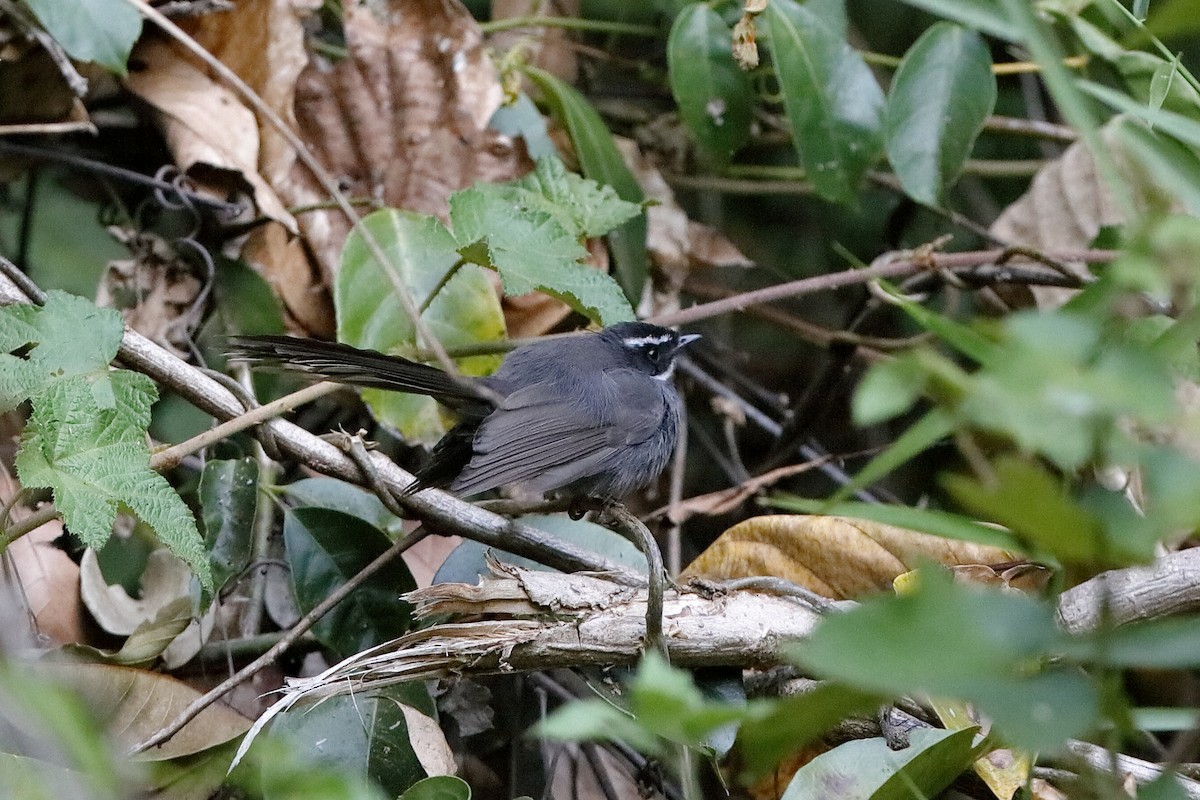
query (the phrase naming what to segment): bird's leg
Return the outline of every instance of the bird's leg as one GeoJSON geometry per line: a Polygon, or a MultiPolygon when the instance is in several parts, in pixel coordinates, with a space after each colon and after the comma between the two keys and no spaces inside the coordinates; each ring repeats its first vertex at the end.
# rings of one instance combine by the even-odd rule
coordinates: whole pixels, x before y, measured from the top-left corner
{"type": "Polygon", "coordinates": [[[584,495],[579,496],[572,497],[567,511],[570,518],[576,521],[583,519],[589,512],[596,511],[603,514],[611,504],[616,502],[609,498],[597,498],[584,495]]]}
{"type": "Polygon", "coordinates": [[[663,601],[666,573],[661,552],[656,541],[644,523],[621,503],[610,499],[603,502],[601,519],[607,520],[613,529],[635,544],[647,560],[648,570],[648,588],[646,622],[646,646],[656,650],[669,662],[669,653],[663,633],[663,601]]]}

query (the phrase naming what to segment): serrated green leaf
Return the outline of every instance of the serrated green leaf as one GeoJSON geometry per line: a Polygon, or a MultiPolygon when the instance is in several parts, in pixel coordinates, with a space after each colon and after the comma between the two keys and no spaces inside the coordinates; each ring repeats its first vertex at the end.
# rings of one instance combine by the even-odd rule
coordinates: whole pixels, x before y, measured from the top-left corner
{"type": "Polygon", "coordinates": [[[978,34],[944,21],[928,29],[908,51],[896,72],[889,93],[886,112],[885,145],[889,160],[906,192],[918,201],[930,205],[940,205],[944,199],[944,191],[958,176],[984,123],[994,108],[997,92],[989,49],[978,34]]]}
{"type": "Polygon", "coordinates": [[[696,3],[683,9],[673,23],[667,45],[667,57],[671,91],[679,107],[681,117],[703,150],[718,163],[725,162],[748,140],[753,110],[753,93],[748,74],[737,66],[732,57],[732,31],[721,16],[706,3],[696,3]]]}
{"type": "Polygon", "coordinates": [[[75,59],[97,63],[120,75],[124,75],[129,54],[141,33],[142,18],[137,9],[122,0],[26,0],[26,4],[54,39],[75,59]]]}
{"type": "Polygon", "coordinates": [[[842,203],[854,202],[859,181],[877,159],[882,145],[883,93],[863,58],[818,13],[791,0],[772,0],[764,15],[786,110],[798,155],[808,178],[823,198],[842,203]]]}
{"type": "MultiPolygon", "coordinates": [[[[444,346],[451,347],[501,340],[505,335],[505,324],[499,301],[485,271],[473,264],[460,265],[455,240],[436,218],[386,208],[368,215],[361,223],[373,233],[400,274],[393,277],[409,290],[418,306],[428,302],[423,318],[444,346]],[[455,273],[442,285],[451,270],[455,273]]],[[[388,273],[373,259],[357,229],[348,236],[334,290],[339,340],[356,347],[409,355],[415,347],[415,332],[388,273]]],[[[433,444],[449,427],[432,398],[378,390],[362,391],[377,420],[398,430],[408,442],[433,444]]],[[[458,358],[457,364],[465,375],[482,375],[490,372],[500,363],[497,355],[458,358]]]]}
{"type": "MultiPolygon", "coordinates": [[[[552,74],[528,65],[523,71],[542,92],[546,102],[566,129],[574,146],[584,175],[600,183],[612,186],[621,199],[638,204],[642,203],[645,197],[636,179],[624,162],[610,132],[596,111],[578,91],[552,74]]],[[[647,222],[643,212],[608,235],[608,242],[614,256],[616,276],[629,304],[638,304],[649,270],[646,248],[647,222]]]]}
{"type": "MultiPolygon", "coordinates": [[[[392,544],[381,531],[357,517],[324,508],[304,507],[285,512],[283,534],[292,583],[298,605],[306,613],[387,550],[392,544]]],[[[411,608],[398,597],[401,593],[415,589],[415,581],[402,559],[397,558],[367,580],[317,623],[312,630],[316,638],[343,658],[402,635],[410,628],[411,608]]]]}
{"type": "Polygon", "coordinates": [[[579,262],[588,255],[577,239],[554,217],[542,211],[514,208],[505,187],[478,185],[451,195],[450,206],[455,235],[463,257],[478,258],[479,245],[486,247],[486,260],[499,272],[505,293],[515,295],[541,291],[562,300],[587,316],[605,325],[633,319],[633,311],[620,288],[609,275],[579,262]]]}
{"type": "Polygon", "coordinates": [[[155,530],[156,535],[195,572],[207,589],[212,587],[204,546],[190,511],[164,478],[151,470],[145,439],[151,407],[158,395],[152,381],[144,375],[126,370],[109,370],[108,361],[115,356],[124,328],[119,314],[61,292],[50,292],[44,307],[12,306],[0,310],[0,344],[9,350],[36,342],[25,359],[7,355],[0,372],[16,367],[22,377],[4,387],[10,389],[21,380],[33,407],[15,463],[23,486],[50,488],[67,526],[90,546],[100,549],[108,539],[119,503],[127,506],[155,530]]]}
{"type": "Polygon", "coordinates": [[[513,201],[530,210],[540,210],[553,216],[567,231],[579,238],[601,236],[641,213],[639,204],[623,201],[611,187],[568,171],[557,157],[538,159],[535,170],[514,183],[494,186],[504,194],[510,194],[513,201]]]}

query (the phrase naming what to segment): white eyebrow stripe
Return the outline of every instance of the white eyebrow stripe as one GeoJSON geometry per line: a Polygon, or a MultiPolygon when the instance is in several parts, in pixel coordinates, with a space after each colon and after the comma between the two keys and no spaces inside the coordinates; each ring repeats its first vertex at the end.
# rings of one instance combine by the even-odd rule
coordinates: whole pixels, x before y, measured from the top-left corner
{"type": "Polygon", "coordinates": [[[623,339],[622,344],[626,347],[631,348],[635,348],[650,344],[661,345],[667,342],[672,338],[672,334],[658,334],[641,337],[632,337],[623,339]]]}

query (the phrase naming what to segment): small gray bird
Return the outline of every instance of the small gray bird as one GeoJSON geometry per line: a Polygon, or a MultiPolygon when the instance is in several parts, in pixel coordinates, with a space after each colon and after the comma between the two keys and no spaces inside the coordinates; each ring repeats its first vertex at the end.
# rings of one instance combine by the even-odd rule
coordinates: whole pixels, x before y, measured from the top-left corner
{"type": "Polygon", "coordinates": [[[418,482],[410,491],[439,486],[467,497],[504,486],[519,486],[534,493],[561,490],[571,495],[615,500],[649,483],[663,471],[672,456],[681,419],[681,401],[671,382],[676,356],[683,347],[698,338],[644,322],[630,322],[574,337],[532,343],[511,351],[494,374],[481,378],[455,378],[436,368],[394,356],[341,344],[281,336],[232,337],[229,357],[330,381],[430,396],[458,413],[460,422],[437,443],[427,466],[418,473],[418,482]]]}

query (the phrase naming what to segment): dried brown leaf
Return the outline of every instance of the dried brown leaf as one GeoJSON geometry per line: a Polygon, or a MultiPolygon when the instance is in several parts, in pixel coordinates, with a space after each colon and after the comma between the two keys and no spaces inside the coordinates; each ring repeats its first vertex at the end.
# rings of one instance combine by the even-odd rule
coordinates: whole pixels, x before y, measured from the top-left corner
{"type": "Polygon", "coordinates": [[[926,560],[948,565],[1005,563],[1015,561],[1013,554],[998,548],[952,540],[869,521],[837,517],[797,515],[758,516],[728,529],[684,571],[684,577],[727,579],[757,576],[781,577],[834,599],[848,599],[890,588],[894,579],[926,560]]]}
{"type": "MultiPolygon", "coordinates": [[[[299,132],[331,174],[337,175],[349,196],[446,218],[448,195],[478,181],[496,182],[518,177],[533,166],[520,143],[486,127],[503,96],[498,77],[483,48],[481,31],[467,10],[455,0],[392,0],[383,4],[357,1],[345,3],[344,27],[348,56],[335,63],[316,55],[297,81],[295,111],[299,132]]],[[[335,270],[349,223],[336,211],[314,211],[300,218],[301,227],[328,280],[335,270]]],[[[274,185],[292,206],[322,202],[327,198],[307,170],[297,165],[274,185]]]]}
{"type": "MultiPolygon", "coordinates": [[[[178,680],[159,674],[137,669],[99,664],[69,663],[44,663],[37,666],[38,672],[75,690],[96,719],[127,749],[155,733],[178,716],[188,704],[200,696],[196,691],[178,680]]],[[[134,758],[145,761],[167,760],[191,754],[230,740],[249,729],[248,720],[223,705],[210,705],[177,734],[160,747],[151,749],[134,758]]]]}

